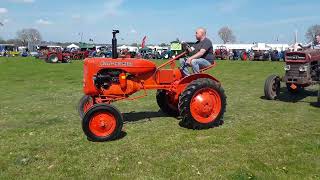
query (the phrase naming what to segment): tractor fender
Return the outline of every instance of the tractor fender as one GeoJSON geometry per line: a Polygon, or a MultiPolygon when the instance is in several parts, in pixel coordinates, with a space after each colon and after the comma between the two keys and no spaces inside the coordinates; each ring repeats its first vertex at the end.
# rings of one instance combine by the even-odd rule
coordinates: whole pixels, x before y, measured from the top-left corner
{"type": "Polygon", "coordinates": [[[220,81],[214,77],[208,74],[198,73],[200,74],[195,74],[185,77],[179,81],[177,82],[176,87],[174,91],[175,91],[175,101],[178,101],[180,95],[191,82],[195,80],[205,78],[210,79],[216,82],[220,85],[221,85],[220,81]]]}

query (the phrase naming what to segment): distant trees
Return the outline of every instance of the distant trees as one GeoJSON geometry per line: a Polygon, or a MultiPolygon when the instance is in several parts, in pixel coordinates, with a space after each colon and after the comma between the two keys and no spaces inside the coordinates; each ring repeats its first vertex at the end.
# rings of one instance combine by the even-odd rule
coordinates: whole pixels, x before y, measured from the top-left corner
{"type": "Polygon", "coordinates": [[[315,36],[319,34],[320,34],[320,25],[316,24],[317,25],[313,25],[309,27],[305,35],[306,39],[309,41],[313,41],[315,40],[315,36]]]}
{"type": "Polygon", "coordinates": [[[169,46],[165,43],[162,43],[158,46],[163,47],[169,46]]]}
{"type": "Polygon", "coordinates": [[[37,43],[42,41],[42,37],[40,33],[37,29],[31,28],[29,29],[23,29],[17,32],[17,38],[21,41],[24,46],[28,45],[28,42],[33,43],[37,43]]]}
{"type": "Polygon", "coordinates": [[[233,33],[233,32],[229,27],[225,26],[226,27],[222,27],[218,32],[218,34],[220,38],[223,42],[224,44],[229,43],[234,43],[236,40],[236,38],[234,34],[233,33]]]}

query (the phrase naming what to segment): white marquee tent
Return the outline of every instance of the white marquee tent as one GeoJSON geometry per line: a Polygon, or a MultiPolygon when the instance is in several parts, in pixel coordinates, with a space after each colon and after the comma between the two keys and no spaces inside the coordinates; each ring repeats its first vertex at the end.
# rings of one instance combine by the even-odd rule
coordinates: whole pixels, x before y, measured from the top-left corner
{"type": "Polygon", "coordinates": [[[66,47],[69,49],[79,49],[79,46],[75,45],[76,44],[72,44],[66,47]]]}

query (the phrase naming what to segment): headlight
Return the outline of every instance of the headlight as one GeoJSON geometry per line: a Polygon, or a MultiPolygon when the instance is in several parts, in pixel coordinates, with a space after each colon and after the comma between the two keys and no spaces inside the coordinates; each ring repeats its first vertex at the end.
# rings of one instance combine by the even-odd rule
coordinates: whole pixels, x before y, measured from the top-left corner
{"type": "Polygon", "coordinates": [[[308,70],[308,66],[300,66],[299,69],[300,72],[306,72],[308,70]]]}
{"type": "Polygon", "coordinates": [[[289,71],[290,69],[290,65],[285,65],[284,70],[289,71]]]}

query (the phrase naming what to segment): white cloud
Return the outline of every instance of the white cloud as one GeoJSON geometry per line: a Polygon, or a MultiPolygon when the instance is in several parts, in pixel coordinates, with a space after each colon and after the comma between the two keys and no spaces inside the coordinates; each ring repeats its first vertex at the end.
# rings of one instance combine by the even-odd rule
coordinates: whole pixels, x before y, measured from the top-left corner
{"type": "Polygon", "coordinates": [[[137,31],[135,29],[131,29],[130,32],[132,34],[137,34],[137,31]]]}
{"type": "Polygon", "coordinates": [[[320,18],[320,16],[301,16],[297,17],[292,17],[280,19],[272,20],[273,21],[257,22],[248,22],[243,25],[247,27],[253,28],[257,27],[258,28],[265,28],[273,26],[285,25],[294,24],[299,24],[301,22],[307,21],[316,20],[320,18]]]}
{"type": "Polygon", "coordinates": [[[71,18],[75,20],[81,19],[81,15],[79,14],[73,14],[72,13],[71,18]]]}
{"type": "Polygon", "coordinates": [[[8,1],[19,3],[33,3],[36,1],[34,0],[10,0],[8,1]]]}
{"type": "Polygon", "coordinates": [[[4,14],[8,13],[8,10],[5,8],[0,8],[0,14],[4,14]]]}
{"type": "Polygon", "coordinates": [[[246,6],[246,4],[244,4],[248,1],[246,0],[223,0],[225,1],[221,1],[221,2],[216,4],[215,9],[221,13],[230,13],[235,12],[241,9],[241,8],[246,6]]]}
{"type": "Polygon", "coordinates": [[[123,0],[107,0],[104,4],[106,15],[113,16],[115,16],[119,14],[120,12],[120,7],[122,6],[123,2],[123,0]]]}
{"type": "Polygon", "coordinates": [[[47,20],[40,19],[36,21],[37,24],[42,25],[50,25],[53,23],[47,20]]]}

